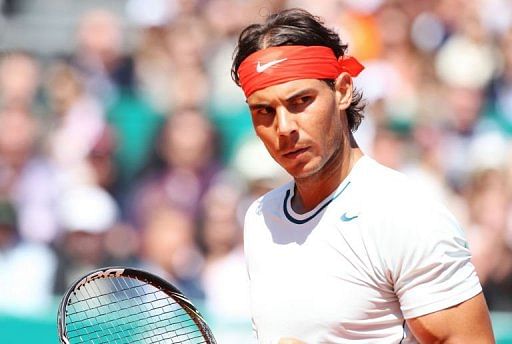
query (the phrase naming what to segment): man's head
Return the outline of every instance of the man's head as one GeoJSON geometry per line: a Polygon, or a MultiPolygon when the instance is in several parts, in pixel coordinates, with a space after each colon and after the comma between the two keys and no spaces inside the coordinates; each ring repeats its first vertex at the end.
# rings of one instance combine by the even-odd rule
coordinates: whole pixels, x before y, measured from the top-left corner
{"type": "MultiPolygon", "coordinates": [[[[348,46],[342,43],[338,34],[332,30],[323,25],[322,21],[305,10],[297,9],[289,9],[269,16],[264,24],[254,24],[247,27],[241,32],[235,52],[231,72],[233,80],[240,86],[239,68],[243,61],[252,54],[258,51],[272,47],[287,46],[324,46],[330,48],[337,59],[345,55],[348,46]]],[[[362,113],[364,106],[361,101],[363,97],[359,92],[354,92],[350,106],[346,110],[347,118],[351,132],[356,131],[364,116],[362,113]]],[[[334,88],[334,79],[326,79],[330,86],[334,88]]]]}
{"type": "Polygon", "coordinates": [[[345,56],[346,45],[342,44],[337,34],[325,27],[320,20],[303,10],[294,9],[284,11],[270,16],[264,24],[251,25],[241,33],[232,68],[232,76],[236,83],[242,87],[247,99],[256,133],[263,142],[272,157],[296,179],[320,176],[334,165],[338,165],[345,158],[353,141],[350,132],[356,130],[362,118],[361,95],[353,92],[351,76],[356,76],[363,68],[355,59],[345,56]]]}

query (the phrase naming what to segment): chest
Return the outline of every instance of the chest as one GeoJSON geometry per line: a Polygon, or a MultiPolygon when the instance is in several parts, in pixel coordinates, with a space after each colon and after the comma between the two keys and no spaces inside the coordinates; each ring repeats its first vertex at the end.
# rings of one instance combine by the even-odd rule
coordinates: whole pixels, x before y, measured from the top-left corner
{"type": "Polygon", "coordinates": [[[320,222],[314,226],[298,228],[271,228],[266,232],[260,232],[261,236],[252,238],[258,247],[257,251],[248,244],[248,263],[251,280],[251,294],[254,318],[257,326],[265,333],[284,333],[306,339],[313,334],[336,332],[342,337],[365,322],[373,319],[381,323],[397,320],[400,316],[399,306],[392,288],[383,272],[375,247],[369,244],[363,224],[354,220],[345,222],[320,222]]]}

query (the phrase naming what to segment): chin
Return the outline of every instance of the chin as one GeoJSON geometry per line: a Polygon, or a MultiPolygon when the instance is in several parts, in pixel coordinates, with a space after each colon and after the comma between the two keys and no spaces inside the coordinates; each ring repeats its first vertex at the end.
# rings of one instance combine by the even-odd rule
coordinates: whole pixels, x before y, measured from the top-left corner
{"type": "Polygon", "coordinates": [[[292,177],[296,180],[304,180],[309,179],[316,176],[318,174],[315,172],[311,172],[303,171],[302,173],[294,174],[292,174],[292,177]]]}
{"type": "Polygon", "coordinates": [[[287,169],[288,173],[295,179],[307,179],[313,177],[319,173],[322,167],[320,164],[312,164],[312,162],[309,162],[308,164],[289,169],[287,169]]]}

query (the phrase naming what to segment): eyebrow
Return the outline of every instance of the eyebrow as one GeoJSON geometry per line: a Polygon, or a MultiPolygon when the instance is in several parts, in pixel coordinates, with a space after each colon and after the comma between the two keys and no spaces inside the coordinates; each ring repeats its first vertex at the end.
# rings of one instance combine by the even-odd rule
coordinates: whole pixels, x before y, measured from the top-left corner
{"type": "Polygon", "coordinates": [[[293,94],[284,100],[288,102],[294,99],[311,93],[315,92],[315,89],[311,88],[308,88],[301,90],[293,94]]]}
{"type": "MultiPolygon", "coordinates": [[[[285,99],[285,101],[289,102],[291,100],[295,98],[305,96],[303,95],[309,94],[315,92],[315,88],[306,88],[295,93],[285,99]]],[[[254,109],[270,106],[270,104],[266,103],[249,104],[246,98],[245,102],[249,105],[249,108],[254,109]]]]}
{"type": "MultiPolygon", "coordinates": [[[[311,88],[305,88],[307,89],[300,90],[285,99],[286,102],[289,102],[295,98],[296,98],[315,92],[315,89],[311,88]]],[[[248,104],[250,110],[255,110],[263,108],[268,107],[271,105],[267,103],[257,103],[255,104],[248,104]]],[[[247,101],[246,99],[246,103],[248,103],[247,101]]]]}
{"type": "Polygon", "coordinates": [[[250,110],[255,110],[268,107],[270,106],[270,104],[264,103],[261,103],[257,104],[248,104],[250,110]]]}

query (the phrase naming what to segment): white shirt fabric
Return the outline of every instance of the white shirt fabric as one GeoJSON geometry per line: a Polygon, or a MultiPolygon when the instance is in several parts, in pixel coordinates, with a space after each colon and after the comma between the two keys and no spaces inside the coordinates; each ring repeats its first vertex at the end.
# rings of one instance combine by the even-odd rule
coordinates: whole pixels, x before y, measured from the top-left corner
{"type": "Polygon", "coordinates": [[[304,214],[295,213],[290,204],[294,190],[293,181],[266,194],[251,205],[245,218],[244,239],[246,259],[250,282],[253,321],[259,343],[277,343],[280,338],[291,337],[310,343],[418,343],[407,328],[405,320],[441,310],[465,301],[481,292],[481,287],[473,266],[463,230],[445,207],[421,193],[404,175],[381,165],[365,155],[355,165],[350,173],[335,191],[314,209],[304,214]]]}

